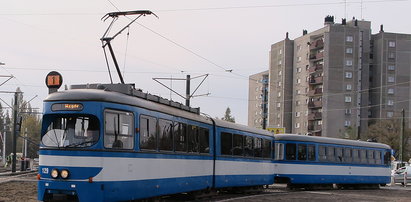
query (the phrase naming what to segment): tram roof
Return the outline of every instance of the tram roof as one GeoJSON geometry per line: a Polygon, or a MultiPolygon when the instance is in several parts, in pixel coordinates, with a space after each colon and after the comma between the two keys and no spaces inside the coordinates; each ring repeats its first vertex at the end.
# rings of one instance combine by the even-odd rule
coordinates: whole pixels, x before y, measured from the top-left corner
{"type": "MultiPolygon", "coordinates": [[[[141,91],[132,91],[129,89],[126,90],[122,89],[126,85],[120,84],[118,85],[123,85],[120,90],[112,87],[118,84],[111,84],[112,86],[108,88],[102,88],[95,84],[90,85],[76,85],[73,89],[62,91],[60,91],[50,94],[45,98],[44,102],[63,101],[96,101],[113,103],[122,104],[144,108],[150,110],[155,111],[196,121],[209,124],[212,124],[211,118],[199,114],[199,108],[189,108],[181,109],[182,106],[171,102],[166,104],[164,102],[152,101],[156,99],[148,99],[147,93],[144,97],[141,91]],[[131,96],[129,92],[132,92],[131,96]]],[[[270,136],[273,136],[270,132],[265,130],[254,128],[217,119],[213,119],[217,126],[253,133],[270,136]]],[[[159,98],[158,96],[148,95],[165,100],[164,98],[159,98]]],[[[109,86],[111,85],[104,84],[104,86],[109,86]]]]}
{"type": "Polygon", "coordinates": [[[345,145],[363,147],[369,147],[387,149],[391,149],[391,147],[385,144],[373,142],[369,142],[357,140],[353,140],[334,138],[326,137],[310,136],[294,134],[277,134],[274,136],[276,141],[277,140],[288,140],[295,141],[312,142],[321,143],[332,144],[345,145]]]}

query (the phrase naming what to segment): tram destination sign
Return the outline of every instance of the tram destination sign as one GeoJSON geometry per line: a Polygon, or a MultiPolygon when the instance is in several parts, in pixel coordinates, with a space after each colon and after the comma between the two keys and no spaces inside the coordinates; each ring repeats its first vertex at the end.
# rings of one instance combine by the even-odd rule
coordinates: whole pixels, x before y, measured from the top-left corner
{"type": "Polygon", "coordinates": [[[57,103],[59,104],[54,104],[51,106],[51,110],[54,111],[82,111],[83,109],[83,105],[78,103],[57,103]]]}

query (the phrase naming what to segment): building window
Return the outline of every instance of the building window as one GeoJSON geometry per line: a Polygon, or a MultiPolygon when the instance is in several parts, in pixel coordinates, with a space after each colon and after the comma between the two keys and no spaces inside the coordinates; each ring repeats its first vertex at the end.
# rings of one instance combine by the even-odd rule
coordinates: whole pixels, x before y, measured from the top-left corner
{"type": "Polygon", "coordinates": [[[351,101],[351,96],[345,96],[345,101],[346,103],[350,103],[351,101]]]}
{"type": "Polygon", "coordinates": [[[393,116],[393,112],[387,112],[387,117],[392,118],[393,116]]]}
{"type": "Polygon", "coordinates": [[[296,117],[300,117],[301,112],[300,114],[300,112],[296,112],[295,115],[296,117]]]}
{"type": "Polygon", "coordinates": [[[349,35],[347,36],[346,37],[346,41],[349,42],[353,42],[353,36],[349,35]]]}
{"type": "Polygon", "coordinates": [[[395,70],[395,65],[388,65],[388,70],[395,70]]]}
{"type": "Polygon", "coordinates": [[[396,42],[394,41],[389,41],[388,44],[389,47],[395,47],[396,46],[396,42]]]}
{"type": "Polygon", "coordinates": [[[299,106],[301,102],[298,100],[296,102],[296,106],[299,106]]]}
{"type": "Polygon", "coordinates": [[[279,54],[282,54],[282,49],[280,49],[279,52],[279,54]]]}
{"type": "Polygon", "coordinates": [[[352,72],[345,72],[345,78],[352,78],[352,72]]]}
{"type": "Polygon", "coordinates": [[[281,107],[281,103],[278,102],[277,105],[278,109],[279,108],[281,107]]]}
{"type": "Polygon", "coordinates": [[[301,57],[299,55],[297,58],[297,62],[301,62],[301,57]]]}
{"type": "Polygon", "coordinates": [[[302,68],[298,67],[297,70],[297,72],[301,72],[302,70],[302,68]]]}
{"type": "Polygon", "coordinates": [[[281,92],[278,92],[278,97],[281,97],[281,92]]]}
{"type": "Polygon", "coordinates": [[[317,125],[322,125],[322,120],[319,120],[317,123],[317,125]]]}
{"type": "Polygon", "coordinates": [[[299,95],[301,94],[301,90],[296,90],[296,94],[299,95]]]}
{"type": "Polygon", "coordinates": [[[300,123],[295,123],[295,128],[300,128],[300,123]]]}
{"type": "Polygon", "coordinates": [[[301,45],[297,45],[297,51],[299,52],[301,49],[301,45]]]}
{"type": "Polygon", "coordinates": [[[282,83],[283,82],[278,82],[278,87],[281,87],[282,83]]]}
{"type": "Polygon", "coordinates": [[[280,70],[278,73],[279,77],[280,76],[282,75],[282,71],[280,70]]]}
{"type": "Polygon", "coordinates": [[[345,109],[345,113],[346,115],[350,115],[351,113],[351,109],[345,109]]]}
{"type": "Polygon", "coordinates": [[[278,63],[278,65],[281,65],[282,64],[282,60],[279,60],[278,63]]]}
{"type": "Polygon", "coordinates": [[[299,77],[297,80],[298,85],[299,84],[301,83],[301,79],[299,77]]]}
{"type": "Polygon", "coordinates": [[[388,76],[388,82],[392,83],[395,82],[395,77],[393,76],[388,76]]]}
{"type": "Polygon", "coordinates": [[[282,117],[281,116],[278,112],[277,117],[278,118],[282,117]]]}
{"type": "Polygon", "coordinates": [[[352,54],[353,52],[353,48],[349,48],[351,47],[347,48],[346,49],[346,53],[348,54],[352,54]]]}
{"type": "Polygon", "coordinates": [[[395,59],[395,52],[389,52],[388,54],[388,58],[391,59],[395,59]]]}
{"type": "Polygon", "coordinates": [[[346,66],[352,66],[353,64],[353,63],[352,59],[347,59],[346,62],[346,66]]]}
{"type": "Polygon", "coordinates": [[[352,85],[351,84],[347,84],[346,87],[346,89],[347,91],[352,90],[352,85]]]}
{"type": "Polygon", "coordinates": [[[351,121],[349,120],[345,120],[344,125],[344,126],[348,127],[351,126],[351,121]]]}
{"type": "Polygon", "coordinates": [[[388,90],[388,94],[394,94],[394,89],[393,88],[389,88],[388,90]]]}
{"type": "Polygon", "coordinates": [[[388,100],[387,103],[389,106],[393,106],[394,105],[394,101],[392,100],[388,100]]]}

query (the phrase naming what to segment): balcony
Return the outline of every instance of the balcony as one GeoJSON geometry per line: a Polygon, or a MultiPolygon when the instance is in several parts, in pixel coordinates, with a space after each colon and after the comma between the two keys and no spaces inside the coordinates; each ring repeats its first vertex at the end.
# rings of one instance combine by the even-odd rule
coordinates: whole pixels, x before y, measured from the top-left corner
{"type": "Polygon", "coordinates": [[[308,120],[312,121],[314,120],[318,120],[322,119],[322,113],[320,112],[316,112],[308,114],[308,120]]]}
{"type": "Polygon", "coordinates": [[[312,109],[313,108],[321,108],[322,106],[322,101],[310,101],[308,104],[308,108],[312,109]]]}
{"type": "Polygon", "coordinates": [[[315,61],[323,59],[324,54],[322,53],[324,52],[320,52],[318,53],[311,53],[309,57],[310,60],[315,61]]]}
{"type": "Polygon", "coordinates": [[[323,82],[323,76],[318,76],[320,77],[315,77],[310,79],[309,82],[309,84],[314,84],[314,85],[318,84],[322,84],[323,82]]]}
{"type": "Polygon", "coordinates": [[[317,131],[321,131],[322,130],[322,126],[320,125],[313,124],[309,124],[308,127],[308,131],[310,132],[317,131]]]}
{"type": "Polygon", "coordinates": [[[323,48],[324,46],[324,41],[321,39],[319,39],[317,40],[309,43],[311,44],[310,47],[311,50],[323,48]]]}
{"type": "Polygon", "coordinates": [[[315,96],[322,95],[323,91],[322,88],[319,88],[315,89],[308,91],[308,96],[315,96]]]}
{"type": "Polygon", "coordinates": [[[322,71],[323,69],[323,65],[321,64],[316,64],[316,65],[309,68],[309,73],[312,73],[318,71],[322,71]]]}

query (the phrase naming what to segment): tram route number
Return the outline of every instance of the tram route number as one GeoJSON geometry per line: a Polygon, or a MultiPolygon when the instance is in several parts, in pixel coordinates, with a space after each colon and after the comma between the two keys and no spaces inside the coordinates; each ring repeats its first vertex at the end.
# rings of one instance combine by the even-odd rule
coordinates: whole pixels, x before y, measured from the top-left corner
{"type": "Polygon", "coordinates": [[[42,168],[42,173],[44,174],[48,174],[49,173],[49,169],[47,168],[42,168]]]}

